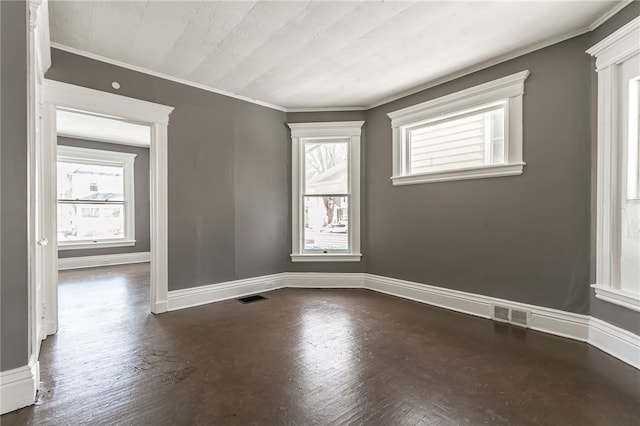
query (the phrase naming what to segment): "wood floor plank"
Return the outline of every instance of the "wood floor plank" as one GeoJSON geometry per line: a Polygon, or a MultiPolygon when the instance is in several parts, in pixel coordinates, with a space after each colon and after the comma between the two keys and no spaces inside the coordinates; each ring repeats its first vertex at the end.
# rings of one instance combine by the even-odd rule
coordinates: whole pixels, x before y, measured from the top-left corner
{"type": "Polygon", "coordinates": [[[198,425],[433,425],[501,425],[551,424],[574,425],[640,425],[640,372],[587,344],[501,324],[361,289],[286,289],[268,292],[268,300],[248,304],[226,301],[155,316],[149,313],[149,265],[129,265],[60,272],[60,331],[43,342],[41,357],[41,385],[36,405],[2,416],[1,425],[198,425]]]}

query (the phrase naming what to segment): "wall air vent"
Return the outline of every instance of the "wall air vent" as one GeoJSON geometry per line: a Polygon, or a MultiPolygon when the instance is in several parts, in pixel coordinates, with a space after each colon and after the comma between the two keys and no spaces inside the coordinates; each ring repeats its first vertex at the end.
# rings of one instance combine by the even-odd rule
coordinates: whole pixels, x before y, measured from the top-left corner
{"type": "Polygon", "coordinates": [[[523,310],[518,310],[503,306],[492,305],[492,319],[499,322],[503,322],[523,327],[529,327],[530,317],[530,312],[523,310]]]}
{"type": "Polygon", "coordinates": [[[525,311],[512,309],[511,312],[511,322],[512,324],[521,326],[528,327],[529,323],[529,312],[525,311]]]}
{"type": "Polygon", "coordinates": [[[504,322],[508,322],[510,321],[509,314],[509,308],[500,306],[493,305],[493,319],[497,321],[504,322]]]}

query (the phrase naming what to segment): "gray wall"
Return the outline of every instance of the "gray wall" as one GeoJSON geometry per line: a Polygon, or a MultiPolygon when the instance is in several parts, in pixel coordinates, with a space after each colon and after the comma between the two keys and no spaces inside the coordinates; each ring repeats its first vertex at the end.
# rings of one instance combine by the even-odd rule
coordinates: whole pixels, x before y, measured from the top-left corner
{"type": "Polygon", "coordinates": [[[368,171],[365,186],[367,192],[368,272],[428,284],[586,314],[589,309],[590,150],[589,143],[589,58],[584,52],[590,42],[587,34],[509,61],[367,111],[367,149],[365,159],[368,171]],[[530,70],[531,74],[525,84],[524,107],[524,160],[527,164],[522,176],[424,184],[393,187],[390,180],[392,166],[390,121],[386,113],[480,84],[524,70],[530,70]]]}
{"type": "Polygon", "coordinates": [[[0,233],[1,237],[0,248],[0,320],[1,324],[0,351],[0,369],[3,371],[25,365],[28,360],[28,273],[27,222],[28,218],[27,199],[27,37],[26,6],[24,2],[9,2],[1,1],[0,6],[0,53],[1,59],[0,94],[1,127],[0,134],[1,143],[0,150],[1,171],[0,180],[0,233]]]}
{"type": "MultiPolygon", "coordinates": [[[[595,59],[592,59],[590,67],[590,93],[591,147],[591,209],[591,266],[590,283],[595,283],[596,227],[596,174],[597,170],[596,163],[597,133],[597,74],[595,70],[595,59]]],[[[596,299],[592,290],[590,296],[590,314],[593,316],[638,334],[640,334],[640,314],[620,306],[596,299]]],[[[640,15],[640,2],[633,2],[589,35],[590,36],[589,46],[593,46],[625,24],[640,15]]]]}
{"type": "MultiPolygon", "coordinates": [[[[49,78],[112,93],[111,81],[121,82],[119,94],[174,106],[169,127],[169,284],[170,290],[289,270],[359,270],[510,299],[594,315],[639,333],[637,314],[592,299],[589,312],[591,259],[593,248],[591,213],[593,209],[591,188],[593,157],[594,82],[592,61],[583,52],[597,39],[638,14],[638,3],[633,3],[592,35],[587,34],[365,112],[366,142],[363,146],[364,208],[363,251],[367,257],[366,264],[335,265],[297,264],[290,263],[290,144],[285,123],[291,121],[358,120],[362,113],[287,114],[55,50],[49,78]],[[391,132],[385,113],[525,69],[531,70],[525,93],[525,175],[514,177],[399,187],[391,187],[391,132]]],[[[1,194],[1,314],[1,370],[25,365],[28,356],[27,307],[26,14],[25,3],[0,2],[1,18],[2,99],[1,194]]]]}
{"type": "Polygon", "coordinates": [[[137,154],[134,165],[135,222],[135,236],[136,242],[134,246],[96,249],[66,250],[58,250],[58,257],[61,258],[141,252],[150,252],[150,229],[149,158],[149,149],[140,147],[70,138],[59,136],[57,145],[60,145],[137,154]]]}
{"type": "Polygon", "coordinates": [[[282,272],[287,269],[289,250],[289,198],[287,190],[289,181],[285,113],[53,49],[52,62],[47,78],[176,107],[170,118],[168,136],[169,289],[173,290],[266,274],[282,272]],[[114,80],[122,85],[117,92],[110,86],[114,80]]]}

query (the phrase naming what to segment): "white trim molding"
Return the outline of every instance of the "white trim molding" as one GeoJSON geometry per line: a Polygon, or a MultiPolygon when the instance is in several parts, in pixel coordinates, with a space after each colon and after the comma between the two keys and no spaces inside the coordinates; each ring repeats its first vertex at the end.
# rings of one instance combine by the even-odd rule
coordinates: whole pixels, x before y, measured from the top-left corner
{"type": "Polygon", "coordinates": [[[133,253],[127,253],[87,256],[63,258],[58,258],[58,270],[66,270],[118,265],[141,263],[147,263],[151,261],[151,252],[135,252],[133,253]]]}
{"type": "Polygon", "coordinates": [[[640,17],[637,17],[623,26],[615,32],[590,48],[585,52],[596,57],[596,71],[598,72],[612,65],[619,64],[640,51],[640,44],[638,40],[640,37],[640,17]]]}
{"type": "MultiPolygon", "coordinates": [[[[347,111],[366,111],[425,90],[508,61],[562,42],[594,30],[614,16],[634,0],[623,0],[615,5],[609,10],[590,24],[549,39],[534,43],[493,58],[430,80],[412,88],[384,97],[366,105],[354,106],[320,107],[286,107],[273,104],[257,99],[244,96],[148,69],[109,58],[59,43],[49,42],[48,17],[45,19],[47,27],[46,36],[46,42],[47,48],[42,50],[48,52],[53,48],[80,56],[160,78],[251,103],[273,109],[289,113],[302,112],[347,111]]],[[[35,3],[46,2],[48,0],[29,0],[35,3]]],[[[50,59],[45,69],[45,73],[50,65],[50,59]]]]}
{"type": "Polygon", "coordinates": [[[51,65],[51,55],[50,51],[51,45],[50,38],[48,0],[28,0],[29,10],[29,25],[30,29],[33,34],[33,43],[32,47],[34,55],[34,61],[33,66],[36,72],[37,82],[41,83],[45,73],[47,72],[51,65]]]}
{"type": "Polygon", "coordinates": [[[60,107],[75,110],[82,108],[81,111],[90,113],[131,120],[143,123],[152,123],[169,124],[169,114],[173,111],[174,107],[132,98],[88,88],[52,80],[44,79],[44,98],[45,102],[55,103],[56,107],[60,107]],[[79,102],[83,103],[82,107],[77,107],[79,102]]]}
{"type": "MultiPolygon", "coordinates": [[[[122,204],[124,216],[124,234],[122,238],[98,239],[93,240],[89,239],[59,241],[58,250],[67,250],[103,248],[131,246],[135,245],[135,159],[138,154],[60,145],[57,148],[57,161],[85,165],[89,165],[122,167],[123,175],[123,197],[122,204]]],[[[82,205],[83,200],[63,200],[82,205]]],[[[101,206],[96,203],[96,207],[101,206]]]]}
{"type": "Polygon", "coordinates": [[[590,317],[589,330],[589,338],[588,343],[607,353],[640,370],[640,336],[606,322],[594,317],[590,317]]]}
{"type": "Polygon", "coordinates": [[[588,341],[588,316],[559,310],[487,296],[397,279],[374,275],[366,274],[366,288],[372,290],[456,311],[488,319],[492,319],[492,307],[496,305],[529,312],[531,313],[529,327],[534,330],[582,341],[588,341]]]}
{"type": "Polygon", "coordinates": [[[596,29],[618,13],[619,12],[635,0],[622,0],[615,5],[608,11],[604,14],[598,18],[589,26],[589,30],[592,31],[596,29]]]}
{"type": "Polygon", "coordinates": [[[635,367],[640,369],[640,336],[596,318],[581,314],[440,287],[365,273],[287,273],[282,273],[172,291],[169,292],[169,310],[172,311],[284,288],[333,288],[366,289],[446,309],[492,320],[492,307],[499,306],[526,312],[528,320],[527,328],[538,331],[590,344],[611,355],[635,367]]]}
{"type": "Polygon", "coordinates": [[[618,289],[598,284],[593,284],[591,287],[595,289],[595,297],[598,299],[622,306],[640,313],[640,299],[637,294],[620,289],[618,289]]]}
{"type": "MultiPolygon", "coordinates": [[[[150,289],[151,313],[166,313],[167,305],[168,279],[168,260],[167,175],[167,128],[173,107],[50,80],[45,79],[43,85],[43,115],[44,143],[49,151],[43,162],[55,164],[57,140],[56,113],[57,108],[64,108],[115,117],[134,122],[151,125],[150,161],[151,227],[151,282],[150,289]]],[[[57,280],[53,279],[46,292],[46,316],[44,320],[50,334],[57,329],[57,280]]],[[[51,202],[45,205],[45,209],[53,209],[45,213],[45,217],[52,217],[55,224],[55,170],[51,173],[53,186],[44,189],[51,192],[51,202]]],[[[49,239],[57,256],[58,241],[55,233],[49,239]]],[[[53,265],[57,267],[57,258],[53,265]]]]}
{"type": "Polygon", "coordinates": [[[360,184],[361,177],[360,170],[360,156],[361,134],[364,121],[347,121],[345,122],[329,122],[287,123],[291,130],[292,152],[292,249],[291,258],[292,262],[359,262],[362,256],[360,250],[360,184]],[[305,161],[305,143],[330,143],[334,141],[348,143],[348,186],[346,194],[325,194],[340,197],[348,197],[348,250],[306,249],[303,241],[304,237],[304,200],[306,196],[305,177],[306,170],[305,161]]]}
{"type": "Polygon", "coordinates": [[[214,284],[169,291],[168,296],[168,311],[172,311],[206,304],[241,297],[255,293],[269,291],[278,288],[282,288],[283,282],[284,274],[273,274],[251,278],[218,283],[214,284]]]}
{"type": "Polygon", "coordinates": [[[54,42],[50,47],[80,56],[105,63],[159,78],[221,95],[251,103],[261,106],[285,112],[287,112],[287,108],[256,99],[240,95],[220,89],[213,88],[213,87],[176,77],[166,74],[116,60],[54,42]]]}
{"type": "Polygon", "coordinates": [[[40,379],[39,364],[37,360],[37,355],[31,357],[31,361],[27,365],[6,371],[0,372],[0,414],[4,414],[34,404],[36,394],[39,384],[40,379]]]}
{"type": "Polygon", "coordinates": [[[502,78],[415,105],[398,110],[387,114],[391,120],[392,134],[392,151],[393,163],[391,180],[394,185],[401,185],[436,182],[519,175],[523,172],[523,106],[524,84],[531,72],[526,70],[502,78]],[[440,120],[449,115],[453,117],[457,114],[470,112],[497,102],[501,103],[505,116],[504,153],[504,163],[416,174],[412,174],[408,166],[407,144],[408,139],[407,134],[412,127],[440,120]]]}
{"type": "Polygon", "coordinates": [[[626,80],[637,77],[637,67],[640,51],[640,16],[627,24],[586,51],[596,58],[596,70],[598,74],[597,145],[596,220],[596,282],[591,286],[595,289],[596,298],[640,312],[640,293],[630,291],[623,287],[621,268],[623,231],[622,208],[628,183],[626,178],[627,136],[628,126],[627,119],[629,103],[624,98],[626,80]]]}

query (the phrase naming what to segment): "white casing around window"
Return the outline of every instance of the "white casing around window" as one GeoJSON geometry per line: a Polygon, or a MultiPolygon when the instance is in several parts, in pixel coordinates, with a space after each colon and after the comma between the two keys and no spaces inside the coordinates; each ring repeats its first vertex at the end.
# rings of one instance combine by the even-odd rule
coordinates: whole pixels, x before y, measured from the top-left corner
{"type": "Polygon", "coordinates": [[[526,70],[521,72],[438,98],[386,114],[391,118],[392,136],[393,174],[391,178],[393,185],[401,185],[482,178],[517,175],[522,174],[524,164],[522,147],[523,131],[523,105],[524,83],[530,73],[526,70]],[[469,109],[505,99],[507,103],[505,114],[505,163],[418,174],[407,174],[403,164],[403,133],[408,127],[442,116],[469,109]]]}
{"type": "Polygon", "coordinates": [[[58,241],[58,250],[68,250],[100,248],[132,246],[136,244],[135,235],[135,199],[134,166],[135,158],[137,154],[67,146],[57,146],[57,157],[58,161],[66,161],[83,164],[102,165],[106,166],[111,165],[122,166],[124,171],[124,188],[125,234],[124,238],[108,240],[100,240],[92,241],[88,240],[72,241],[58,241]]]}
{"type": "Polygon", "coordinates": [[[291,130],[292,148],[292,251],[291,258],[293,262],[356,262],[361,260],[360,237],[360,147],[361,131],[364,121],[350,121],[343,122],[287,123],[291,130]],[[302,195],[303,181],[303,174],[301,169],[303,162],[302,157],[304,153],[301,147],[303,140],[323,139],[324,138],[340,138],[349,140],[349,195],[350,199],[349,218],[349,253],[305,253],[303,249],[303,231],[301,227],[303,220],[302,195]]]}
{"type": "Polygon", "coordinates": [[[596,70],[598,74],[597,164],[596,241],[596,282],[593,286],[596,298],[640,312],[640,295],[622,289],[620,277],[621,242],[620,237],[621,228],[619,212],[623,195],[620,182],[622,166],[621,162],[622,138],[623,131],[620,127],[623,121],[621,116],[626,109],[619,98],[619,69],[627,61],[637,56],[640,52],[640,18],[636,18],[586,51],[596,58],[596,70]]]}

